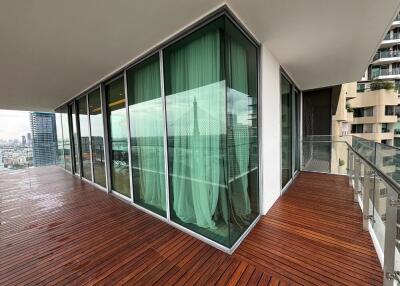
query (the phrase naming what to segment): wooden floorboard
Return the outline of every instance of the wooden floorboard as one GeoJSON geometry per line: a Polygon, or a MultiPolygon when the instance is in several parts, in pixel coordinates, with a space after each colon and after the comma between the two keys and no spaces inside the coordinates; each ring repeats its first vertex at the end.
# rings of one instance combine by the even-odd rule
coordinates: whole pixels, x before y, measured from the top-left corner
{"type": "Polygon", "coordinates": [[[299,174],[292,185],[259,222],[233,255],[226,254],[192,237],[77,178],[57,167],[45,167],[0,174],[0,285],[239,285],[381,285],[383,274],[369,234],[362,230],[362,216],[358,205],[352,201],[352,191],[347,184],[347,177],[304,172],[299,174]]]}

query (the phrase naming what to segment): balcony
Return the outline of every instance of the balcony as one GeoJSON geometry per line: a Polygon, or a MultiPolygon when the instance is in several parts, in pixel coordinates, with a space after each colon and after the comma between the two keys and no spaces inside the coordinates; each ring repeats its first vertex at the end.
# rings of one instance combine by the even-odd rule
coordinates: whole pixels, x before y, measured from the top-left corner
{"type": "Polygon", "coordinates": [[[44,167],[22,170],[12,173],[1,173],[0,178],[3,183],[0,190],[2,215],[1,266],[0,283],[4,285],[25,284],[84,284],[114,285],[124,283],[167,285],[191,284],[245,285],[284,285],[299,283],[305,285],[357,285],[381,285],[383,275],[371,240],[367,232],[362,232],[362,214],[353,201],[353,193],[346,177],[333,175],[304,172],[298,175],[291,187],[261,220],[232,256],[210,246],[193,237],[89,184],[57,167],[44,167]]]}
{"type": "Polygon", "coordinates": [[[400,78],[400,68],[394,68],[391,70],[385,69],[381,69],[378,71],[374,71],[372,74],[372,78],[375,79],[383,79],[400,78]]]}
{"type": "MultiPolygon", "coordinates": [[[[400,33],[387,33],[385,37],[381,43],[380,47],[383,48],[387,48],[395,45],[399,43],[400,41],[400,33]]],[[[400,24],[400,22],[393,22],[392,27],[395,27],[400,24]]]]}
{"type": "MultiPolygon", "coordinates": [[[[396,50],[394,51],[378,51],[374,56],[372,64],[374,65],[381,64],[385,63],[386,64],[394,62],[399,60],[400,58],[400,52],[396,50]]],[[[396,39],[395,40],[397,41],[399,37],[399,35],[396,35],[395,37],[396,39]]]]}

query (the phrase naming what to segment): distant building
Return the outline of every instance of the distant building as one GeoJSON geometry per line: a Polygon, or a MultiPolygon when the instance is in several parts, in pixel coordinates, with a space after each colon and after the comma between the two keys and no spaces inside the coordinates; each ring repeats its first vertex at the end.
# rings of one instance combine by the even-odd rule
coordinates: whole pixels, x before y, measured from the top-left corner
{"type": "Polygon", "coordinates": [[[23,146],[25,146],[27,142],[26,141],[26,137],[24,136],[22,136],[22,140],[21,141],[23,146]]]}
{"type": "Polygon", "coordinates": [[[27,133],[27,145],[31,145],[32,143],[31,133],[27,133]]]}
{"type": "Polygon", "coordinates": [[[36,167],[56,164],[57,160],[57,141],[56,132],[55,117],[54,113],[36,112],[30,112],[30,119],[32,135],[33,165],[36,167]]]}

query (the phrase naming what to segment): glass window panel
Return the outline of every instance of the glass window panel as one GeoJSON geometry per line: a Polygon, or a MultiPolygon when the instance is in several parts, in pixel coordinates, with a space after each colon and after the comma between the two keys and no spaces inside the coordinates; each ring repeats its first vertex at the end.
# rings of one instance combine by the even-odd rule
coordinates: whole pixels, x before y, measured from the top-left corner
{"type": "Polygon", "coordinates": [[[57,161],[58,165],[64,168],[65,168],[64,152],[63,139],[63,134],[62,119],[62,115],[61,110],[58,109],[55,114],[56,120],[57,143],[57,161]]]}
{"type": "Polygon", "coordinates": [[[129,110],[131,142],[131,156],[134,197],[134,202],[161,215],[166,216],[166,202],[165,176],[164,165],[164,139],[163,134],[164,130],[163,107],[160,84],[160,68],[158,54],[132,68],[127,71],[127,79],[129,110]]]}
{"type": "Polygon", "coordinates": [[[78,102],[78,109],[80,129],[80,137],[81,151],[80,155],[82,162],[82,176],[90,181],[92,178],[91,164],[90,151],[90,137],[89,124],[89,120],[87,112],[87,100],[86,96],[79,98],[78,102]]]}
{"type": "Polygon", "coordinates": [[[282,116],[281,125],[282,131],[281,129],[282,155],[281,153],[282,163],[281,161],[282,168],[281,172],[282,178],[282,188],[288,183],[292,176],[292,167],[291,169],[292,161],[292,104],[291,89],[292,87],[288,80],[281,74],[281,110],[282,116]]]}
{"type": "Polygon", "coordinates": [[[295,123],[294,121],[295,127],[295,135],[293,139],[294,139],[295,149],[295,171],[300,171],[300,94],[299,90],[295,89],[295,95],[294,93],[295,99],[294,97],[295,103],[295,112],[295,123]]]}
{"type": "Polygon", "coordinates": [[[106,188],[105,158],[104,147],[104,133],[102,111],[100,90],[98,89],[88,94],[90,118],[91,134],[92,152],[92,156],[94,175],[94,182],[106,188]]]}
{"type": "Polygon", "coordinates": [[[79,148],[78,135],[76,117],[76,112],[75,103],[70,104],[71,115],[72,129],[73,155],[74,153],[73,159],[73,163],[74,171],[77,175],[78,174],[80,173],[79,152],[79,148]]]}
{"type": "Polygon", "coordinates": [[[130,197],[129,163],[128,154],[127,125],[125,100],[124,85],[124,81],[123,77],[121,77],[106,85],[106,96],[108,108],[108,117],[110,145],[111,175],[111,184],[112,190],[117,192],[127,197],[130,197]]]}
{"type": "Polygon", "coordinates": [[[222,45],[222,37],[223,19],[219,19],[178,42],[164,50],[164,68],[166,95],[167,131],[171,216],[172,220],[209,238],[225,245],[229,245],[229,212],[226,171],[226,90],[223,70],[222,45]]]}
{"type": "Polygon", "coordinates": [[[233,244],[247,228],[257,216],[259,212],[258,183],[258,126],[257,77],[257,49],[228,19],[226,23],[225,45],[227,80],[227,137],[228,159],[229,196],[231,199],[230,228],[230,243],[233,244]]]}
{"type": "Polygon", "coordinates": [[[67,106],[65,106],[61,108],[62,125],[63,131],[63,145],[64,149],[65,167],[67,170],[72,171],[71,151],[70,138],[70,130],[69,123],[68,110],[67,106]]]}

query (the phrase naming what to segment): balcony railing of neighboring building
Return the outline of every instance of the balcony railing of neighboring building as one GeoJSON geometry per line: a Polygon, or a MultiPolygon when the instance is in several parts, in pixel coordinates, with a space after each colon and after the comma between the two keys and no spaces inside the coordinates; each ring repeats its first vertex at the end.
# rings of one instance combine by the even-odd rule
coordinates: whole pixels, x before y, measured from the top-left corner
{"type": "Polygon", "coordinates": [[[376,78],[380,76],[391,76],[400,75],[400,68],[394,68],[391,70],[387,69],[383,69],[376,71],[372,71],[372,78],[376,78]]]}
{"type": "MultiPolygon", "coordinates": [[[[375,61],[379,59],[385,58],[400,57],[400,51],[396,50],[392,51],[378,51],[375,55],[373,59],[375,61]]],[[[400,37],[399,35],[396,35],[396,39],[399,39],[400,37]]]]}
{"type": "Polygon", "coordinates": [[[363,229],[370,232],[377,242],[381,254],[380,259],[384,269],[385,277],[385,285],[392,285],[393,280],[400,281],[400,164],[400,149],[398,148],[352,136],[304,136],[302,143],[302,157],[301,170],[346,175],[349,179],[349,185],[353,187],[353,192],[354,201],[359,203],[363,213],[363,229]]]}

